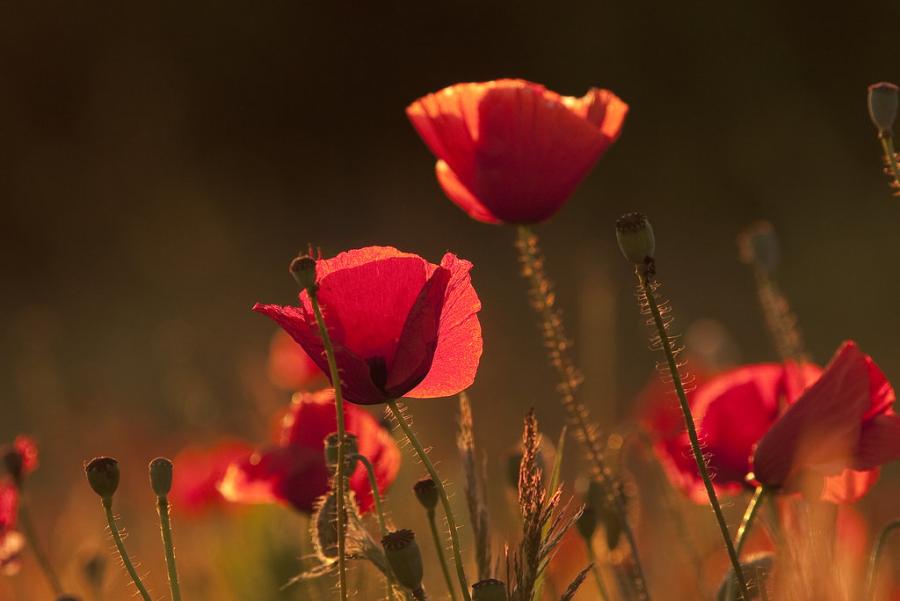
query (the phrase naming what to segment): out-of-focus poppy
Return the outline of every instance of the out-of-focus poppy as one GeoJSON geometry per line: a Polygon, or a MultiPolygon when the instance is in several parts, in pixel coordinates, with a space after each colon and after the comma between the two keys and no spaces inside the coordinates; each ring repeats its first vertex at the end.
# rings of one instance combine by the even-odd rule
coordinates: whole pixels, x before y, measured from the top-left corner
{"type": "Polygon", "coordinates": [[[546,220],[558,211],[598,160],[619,136],[629,106],[610,91],[593,88],[582,98],[562,96],[538,84],[518,79],[501,79],[487,82],[456,84],[416,100],[405,110],[414,127],[437,159],[436,172],[439,183],[449,198],[474,219],[488,223],[534,223],[546,220]]]}
{"type": "Polygon", "coordinates": [[[269,379],[275,386],[283,390],[294,392],[312,390],[320,388],[327,383],[326,376],[320,368],[298,344],[284,331],[284,330],[278,329],[273,336],[270,345],[267,367],[269,379]]]}
{"type": "Polygon", "coordinates": [[[757,481],[772,488],[782,489],[788,492],[799,491],[833,502],[852,502],[864,495],[877,479],[879,466],[900,458],[900,416],[895,415],[892,408],[895,398],[894,390],[874,361],[860,350],[855,342],[847,341],[840,347],[822,374],[784,413],[761,438],[753,456],[753,472],[757,481]]]}
{"type": "Polygon", "coordinates": [[[173,482],[169,497],[176,510],[189,516],[196,516],[210,509],[224,505],[225,500],[219,491],[218,486],[230,464],[251,454],[253,450],[249,444],[235,440],[226,440],[209,447],[190,446],[179,452],[174,459],[173,482]]]}
{"type": "MultiPolygon", "coordinates": [[[[283,502],[302,512],[312,512],[315,501],[329,490],[329,473],[324,456],[324,442],[327,436],[335,431],[337,423],[333,388],[313,393],[296,394],[290,410],[283,419],[281,430],[275,445],[264,448],[232,463],[218,488],[226,499],[237,502],[254,503],[283,502]]],[[[373,465],[380,492],[385,492],[395,478],[400,467],[400,452],[389,432],[369,413],[345,402],[345,416],[346,432],[356,435],[359,454],[365,456],[373,465]]],[[[373,497],[365,468],[358,463],[349,480],[350,489],[354,491],[361,512],[366,512],[373,507],[373,497]]]]}
{"type": "MultiPolygon", "coordinates": [[[[390,247],[369,247],[342,253],[331,259],[319,259],[316,264],[317,293],[334,346],[344,397],[349,401],[360,404],[376,404],[401,397],[428,398],[454,395],[467,387],[474,381],[482,349],[481,327],[476,314],[482,306],[468,276],[473,264],[449,253],[445,254],[440,265],[431,264],[419,256],[402,252],[390,247]]],[[[300,307],[256,304],[254,309],[278,322],[327,374],[327,362],[308,293],[304,289],[299,295],[300,307]]]]}
{"type": "Polygon", "coordinates": [[[30,437],[19,435],[3,452],[3,467],[8,475],[0,480],[0,573],[9,575],[17,573],[21,566],[21,553],[25,545],[24,537],[16,530],[21,490],[25,477],[38,468],[38,447],[30,437]]]}

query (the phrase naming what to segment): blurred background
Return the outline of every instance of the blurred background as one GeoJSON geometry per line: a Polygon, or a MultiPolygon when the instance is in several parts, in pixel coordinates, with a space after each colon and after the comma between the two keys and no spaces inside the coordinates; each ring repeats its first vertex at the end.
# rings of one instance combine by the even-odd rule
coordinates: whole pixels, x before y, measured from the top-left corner
{"type": "MultiPolygon", "coordinates": [[[[586,380],[583,397],[608,429],[631,417],[634,397],[651,377],[654,359],[633,296],[633,276],[615,248],[612,223],[619,214],[636,208],[649,214],[657,234],[659,272],[682,332],[699,320],[711,320],[726,335],[733,360],[748,362],[774,359],[748,270],[738,262],[735,237],[748,222],[768,218],[780,234],[784,253],[779,279],[795,310],[812,357],[824,364],[842,339],[855,338],[894,382],[900,382],[897,225],[900,201],[890,196],[865,102],[868,83],[900,79],[896,48],[900,4],[888,0],[810,4],[767,1],[710,5],[591,2],[445,3],[167,2],[121,6],[37,1],[0,7],[0,272],[0,441],[27,432],[39,442],[43,462],[31,488],[53,558],[68,570],[82,546],[108,547],[99,507],[83,480],[81,461],[101,453],[120,457],[127,479],[120,509],[136,550],[160,592],[165,584],[144,467],[150,458],[230,436],[262,442],[272,416],[290,397],[267,382],[265,365],[273,324],[249,310],[255,301],[292,303],[296,289],[285,268],[298,250],[313,242],[328,256],[352,247],[389,244],[436,261],[448,249],[474,262],[473,280],[482,300],[485,354],[471,395],[480,447],[494,457],[515,445],[524,412],[533,404],[549,439],[557,437],[563,419],[512,248],[514,230],[474,223],[444,197],[433,176],[434,160],[407,121],[403,110],[413,99],[455,82],[515,76],[540,82],[563,94],[581,95],[592,85],[611,89],[632,107],[622,136],[557,217],[538,228],[586,380]]],[[[418,430],[456,480],[452,428],[457,403],[451,399],[411,403],[418,430]]],[[[288,510],[261,509],[213,528],[226,544],[240,539],[249,522],[294,523],[288,510]]],[[[886,519],[900,474],[894,467],[864,504],[872,522],[886,519]]],[[[27,560],[22,576],[0,583],[0,598],[19,599],[43,586],[27,560]]],[[[421,469],[408,457],[393,496],[404,496],[421,469]]],[[[111,598],[124,597],[124,580],[117,573],[111,598]]],[[[176,539],[192,536],[176,513],[176,539]]],[[[503,479],[504,465],[491,464],[492,478],[503,479]]],[[[273,593],[271,598],[304,598],[300,593],[273,593]]]]}

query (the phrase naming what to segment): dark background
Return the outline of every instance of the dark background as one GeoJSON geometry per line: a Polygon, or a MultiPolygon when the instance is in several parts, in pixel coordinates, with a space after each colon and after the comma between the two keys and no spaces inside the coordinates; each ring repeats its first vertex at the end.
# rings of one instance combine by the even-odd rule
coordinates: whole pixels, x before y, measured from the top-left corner
{"type": "MultiPolygon", "coordinates": [[[[648,213],[657,231],[660,278],[673,302],[681,329],[698,318],[713,318],[728,328],[745,361],[774,359],[747,270],[736,259],[735,235],[751,220],[770,219],[781,234],[785,254],[780,279],[797,313],[812,356],[824,363],[843,338],[856,338],[896,382],[900,377],[897,259],[898,199],[890,197],[864,100],[868,83],[900,79],[897,40],[900,4],[886,1],[809,4],[786,2],[718,3],[563,2],[147,3],[111,8],[104,3],[8,2],[0,14],[0,373],[0,439],[25,430],[39,438],[50,463],[72,465],[93,454],[122,452],[138,427],[174,435],[158,444],[167,453],[186,440],[204,440],[224,432],[253,435],[248,408],[266,394],[260,375],[273,325],[249,310],[254,301],[292,302],[295,288],[285,269],[295,251],[312,241],[328,255],[369,244],[390,244],[437,261],[448,248],[475,263],[474,281],[484,304],[485,355],[472,395],[479,424],[511,419],[508,434],[484,441],[489,450],[512,445],[520,415],[533,403],[551,434],[562,424],[551,379],[516,268],[511,229],[475,223],[445,199],[433,177],[433,159],[405,119],[404,106],[419,96],[459,81],[521,76],[575,96],[595,85],[613,90],[632,106],[623,135],[560,214],[539,230],[587,379],[586,399],[607,424],[628,413],[630,400],[651,374],[653,358],[632,297],[632,275],[614,247],[613,221],[628,209],[648,213]]],[[[414,402],[412,410],[439,454],[450,450],[453,401],[414,402]]]]}

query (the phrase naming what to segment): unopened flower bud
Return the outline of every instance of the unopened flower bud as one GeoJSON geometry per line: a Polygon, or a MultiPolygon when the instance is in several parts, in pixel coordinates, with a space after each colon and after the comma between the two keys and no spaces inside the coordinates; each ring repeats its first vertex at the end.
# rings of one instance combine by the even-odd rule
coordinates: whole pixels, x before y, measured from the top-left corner
{"type": "Polygon", "coordinates": [[[872,121],[879,130],[880,134],[890,134],[897,116],[898,108],[898,86],[892,83],[883,82],[873,84],[868,87],[868,105],[870,117],[872,121]]]}
{"type": "Polygon", "coordinates": [[[777,266],[780,256],[778,240],[771,222],[760,221],[750,225],[739,235],[738,240],[739,251],[742,262],[756,265],[768,273],[772,273],[777,266]]]}
{"type": "Polygon", "coordinates": [[[616,234],[619,248],[627,260],[635,264],[645,264],[648,260],[653,258],[655,251],[655,239],[652,226],[644,215],[638,212],[631,212],[620,217],[616,222],[616,234]]]}
{"type": "Polygon", "coordinates": [[[439,493],[436,485],[433,479],[429,478],[423,478],[414,484],[413,489],[416,497],[422,506],[429,511],[434,511],[439,500],[439,493]]]}
{"type": "Polygon", "coordinates": [[[151,487],[154,493],[159,497],[163,497],[168,495],[172,487],[173,471],[173,463],[167,458],[160,457],[151,461],[149,465],[149,475],[151,487]]]}
{"type": "Polygon", "coordinates": [[[592,507],[586,506],[583,510],[575,525],[580,535],[587,541],[591,540],[596,529],[597,523],[597,513],[592,507]]]}
{"type": "Polygon", "coordinates": [[[289,270],[292,276],[300,287],[305,290],[315,290],[316,286],[316,261],[310,255],[302,255],[293,259],[290,265],[289,270]]]}
{"type": "MultiPolygon", "coordinates": [[[[349,433],[345,433],[345,444],[344,453],[346,470],[344,475],[349,475],[356,465],[358,450],[358,439],[356,435],[349,433]]],[[[325,440],[325,456],[326,464],[331,472],[335,471],[338,464],[338,456],[339,450],[338,437],[337,433],[332,433],[327,436],[325,440]]]]}
{"type": "Polygon", "coordinates": [[[109,457],[99,457],[91,460],[85,467],[87,478],[92,489],[104,500],[111,499],[118,487],[120,474],[117,460],[109,457]]]}
{"type": "Polygon", "coordinates": [[[388,533],[381,541],[386,558],[398,582],[403,586],[414,592],[422,590],[423,566],[421,554],[413,532],[407,529],[402,529],[388,533]]]}
{"type": "Polygon", "coordinates": [[[473,601],[507,601],[506,587],[503,581],[491,578],[477,582],[472,585],[472,597],[473,601]]]}

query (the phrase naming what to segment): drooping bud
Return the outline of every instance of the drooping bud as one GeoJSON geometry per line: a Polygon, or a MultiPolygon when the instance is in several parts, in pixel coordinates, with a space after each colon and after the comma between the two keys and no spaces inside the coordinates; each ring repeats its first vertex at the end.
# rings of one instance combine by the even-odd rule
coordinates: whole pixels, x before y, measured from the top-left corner
{"type": "Polygon", "coordinates": [[[159,497],[164,497],[168,495],[172,487],[173,471],[173,464],[168,458],[158,457],[150,462],[149,467],[149,475],[151,487],[155,494],[159,497]]]}
{"type": "Polygon", "coordinates": [[[87,478],[91,487],[102,499],[106,500],[111,499],[118,487],[120,474],[117,460],[110,457],[97,457],[88,462],[85,468],[87,478]]]}
{"type": "Polygon", "coordinates": [[[422,557],[413,532],[407,529],[402,529],[389,533],[382,538],[381,542],[388,562],[398,582],[403,586],[414,592],[422,590],[423,568],[422,557]]]}
{"type": "MultiPolygon", "coordinates": [[[[349,475],[355,469],[358,451],[358,437],[350,433],[345,433],[345,446],[344,450],[345,460],[345,475],[349,475]]],[[[338,464],[338,437],[337,433],[331,433],[326,438],[324,443],[326,464],[332,473],[335,471],[338,464]]]]}
{"type": "Polygon", "coordinates": [[[646,264],[648,260],[652,261],[655,251],[655,239],[652,226],[644,215],[638,212],[632,212],[621,216],[616,222],[616,234],[619,247],[625,258],[632,263],[640,265],[646,264]]]}
{"type": "Polygon", "coordinates": [[[871,120],[878,129],[880,134],[890,134],[897,116],[898,108],[898,86],[892,83],[884,82],[880,82],[868,86],[868,107],[871,120]]]}
{"type": "Polygon", "coordinates": [[[596,529],[597,523],[597,516],[596,511],[591,507],[588,506],[584,507],[581,515],[576,522],[576,527],[580,535],[587,541],[591,540],[596,529]]]}
{"type": "Polygon", "coordinates": [[[505,583],[492,577],[478,582],[472,585],[472,597],[473,601],[507,601],[507,595],[505,583]]]}
{"type": "Polygon", "coordinates": [[[423,478],[414,484],[413,489],[416,497],[422,506],[429,511],[434,511],[439,500],[439,493],[436,485],[433,479],[429,478],[423,478]]]}
{"type": "Polygon", "coordinates": [[[738,244],[741,261],[747,264],[757,265],[770,275],[777,267],[780,257],[778,238],[771,223],[764,221],[760,221],[752,224],[743,230],[738,238],[738,244]]]}
{"type": "Polygon", "coordinates": [[[309,254],[297,256],[293,259],[290,265],[289,270],[292,276],[301,288],[308,291],[315,290],[317,286],[316,281],[316,261],[309,254]]]}

